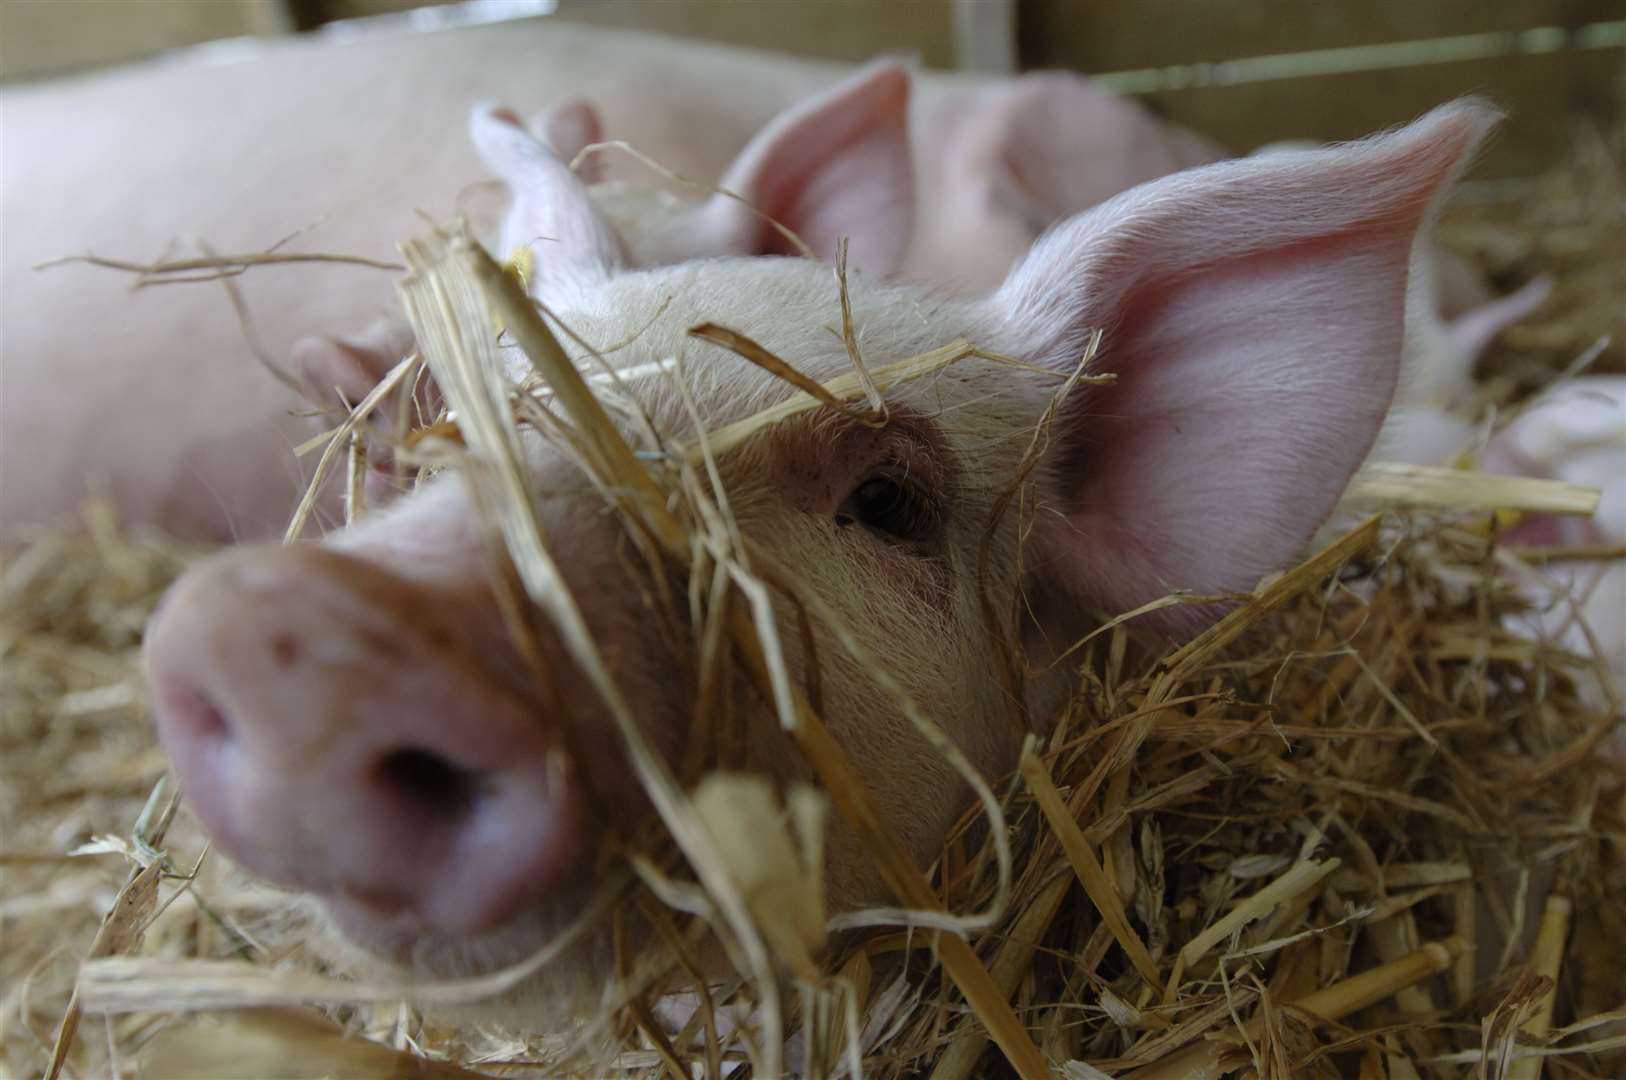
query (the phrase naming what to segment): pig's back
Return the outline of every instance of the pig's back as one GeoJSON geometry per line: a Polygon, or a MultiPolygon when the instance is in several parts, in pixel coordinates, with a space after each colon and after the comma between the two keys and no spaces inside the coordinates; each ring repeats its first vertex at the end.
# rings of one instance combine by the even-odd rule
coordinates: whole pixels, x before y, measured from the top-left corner
{"type": "MultiPolygon", "coordinates": [[[[137,260],[196,254],[175,241],[198,236],[219,252],[257,251],[297,229],[321,222],[292,249],[392,258],[396,241],[424,227],[415,210],[445,218],[460,209],[458,195],[483,176],[463,137],[468,107],[478,99],[499,99],[529,111],[567,94],[585,94],[602,106],[608,130],[687,174],[709,179],[775,111],[838,76],[839,67],[538,20],[325,45],[279,41],[240,62],[163,64],[5,92],[3,100],[3,334],[0,338],[0,529],[70,514],[94,485],[105,485],[128,515],[206,534],[269,535],[284,522],[298,488],[288,447],[310,433],[294,395],[257,367],[223,291],[215,285],[166,286],[131,294],[128,276],[82,267],[31,272],[37,262],[83,251],[137,260]]],[[[302,334],[352,328],[393,305],[392,275],[367,268],[313,265],[259,268],[237,279],[264,350],[280,362],[302,334]]]]}

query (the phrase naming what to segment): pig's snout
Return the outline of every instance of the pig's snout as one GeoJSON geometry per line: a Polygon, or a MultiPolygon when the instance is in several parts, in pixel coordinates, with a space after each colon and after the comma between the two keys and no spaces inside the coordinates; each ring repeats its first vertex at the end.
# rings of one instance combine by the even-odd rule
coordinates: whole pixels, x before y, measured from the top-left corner
{"type": "Polygon", "coordinates": [[[492,928],[555,885],[581,845],[581,801],[541,710],[501,668],[502,635],[481,622],[491,598],[411,582],[365,561],[319,547],[238,550],[197,568],[174,587],[149,627],[146,656],[160,735],[193,810],[225,852],[262,877],[319,894],[353,918],[380,919],[428,933],[461,936],[492,928]]]}

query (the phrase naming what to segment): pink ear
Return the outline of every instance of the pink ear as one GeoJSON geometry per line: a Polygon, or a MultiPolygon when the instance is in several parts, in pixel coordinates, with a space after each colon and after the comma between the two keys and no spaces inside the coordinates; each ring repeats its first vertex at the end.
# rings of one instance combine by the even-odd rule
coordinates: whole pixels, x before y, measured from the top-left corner
{"type": "Polygon", "coordinates": [[[532,293],[543,298],[565,289],[583,289],[601,283],[624,265],[619,239],[594,206],[584,186],[542,141],[525,129],[509,109],[484,105],[475,107],[470,122],[471,137],[485,164],[509,186],[512,200],[503,228],[500,256],[509,257],[520,247],[528,247],[533,255],[532,293]]]}
{"type": "MultiPolygon", "coordinates": [[[[908,130],[909,74],[900,64],[885,62],[868,66],[825,93],[782,114],[753,138],[723,177],[720,186],[745,198],[756,210],[793,231],[822,259],[833,259],[839,238],[848,237],[851,264],[877,275],[890,274],[900,263],[913,221],[914,189],[908,130]]],[[[797,250],[770,225],[737,201],[718,194],[707,201],[696,224],[696,246],[733,254],[798,254],[797,250]]]]}
{"type": "MultiPolygon", "coordinates": [[[[314,403],[328,409],[341,403],[353,407],[374,390],[379,381],[416,347],[410,326],[396,318],[378,320],[358,333],[342,336],[314,336],[301,339],[292,346],[291,358],[306,386],[306,396],[314,403]]],[[[405,389],[398,389],[376,406],[367,422],[375,438],[368,441],[367,504],[378,505],[398,494],[397,478],[409,479],[416,470],[395,465],[392,447],[405,430],[437,415],[442,401],[431,379],[424,378],[417,383],[415,399],[404,401],[405,389]]],[[[332,428],[331,414],[320,423],[323,429],[332,428]]]]}
{"type": "Polygon", "coordinates": [[[396,364],[413,350],[414,340],[410,326],[395,319],[380,319],[358,333],[344,336],[309,336],[296,341],[291,350],[291,359],[306,388],[306,396],[316,405],[328,407],[343,403],[352,406],[361,401],[396,364]]]}
{"type": "MultiPolygon", "coordinates": [[[[585,98],[569,98],[532,117],[529,130],[551,148],[557,158],[568,166],[588,146],[604,141],[602,118],[596,107],[585,98]]],[[[602,180],[602,165],[597,155],[585,159],[574,171],[584,184],[594,184],[602,180]]]]}
{"type": "MultiPolygon", "coordinates": [[[[1142,186],[1062,225],[1039,242],[995,297],[1049,364],[1070,369],[1095,326],[1106,329],[1099,369],[1119,376],[1069,409],[1050,464],[1051,500],[1062,515],[1040,515],[1041,559],[1065,591],[1110,614],[1126,610],[1180,587],[1206,593],[1249,589],[1298,553],[1325,518],[1375,439],[1397,384],[1410,247],[1433,202],[1496,117],[1488,106],[1467,100],[1442,107],[1402,130],[1344,146],[1222,162],[1142,186]]],[[[1164,625],[1197,621],[1189,608],[1164,625]]]]}

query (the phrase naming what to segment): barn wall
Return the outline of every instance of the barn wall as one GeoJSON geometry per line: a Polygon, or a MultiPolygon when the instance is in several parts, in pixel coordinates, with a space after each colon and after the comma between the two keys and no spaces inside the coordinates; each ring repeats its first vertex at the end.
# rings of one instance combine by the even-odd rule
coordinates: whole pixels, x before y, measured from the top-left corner
{"type": "Polygon", "coordinates": [[[1134,93],[1160,112],[1241,149],[1289,138],[1350,138],[1407,120],[1444,100],[1469,93],[1487,94],[1511,114],[1478,169],[1481,176],[1528,175],[1556,161],[1575,134],[1576,121],[1619,125],[1626,96],[1626,25],[1619,0],[1371,0],[1315,4],[1292,0],[1021,0],[1017,24],[1023,66],[1079,69],[1134,93]]]}
{"type": "MultiPolygon", "coordinates": [[[[1486,93],[1511,113],[1480,167],[1480,176],[1530,175],[1560,158],[1580,124],[1619,125],[1626,105],[1626,20],[1618,0],[1351,0],[1323,3],[1281,0],[559,0],[553,17],[613,27],[629,27],[836,60],[860,61],[881,53],[913,55],[933,67],[1065,67],[1091,74],[1158,110],[1241,150],[1281,138],[1349,138],[1406,120],[1442,101],[1466,93],[1486,93]]],[[[295,32],[336,20],[438,5],[410,0],[0,0],[0,78],[13,80],[127,60],[215,38],[295,32]]]]}

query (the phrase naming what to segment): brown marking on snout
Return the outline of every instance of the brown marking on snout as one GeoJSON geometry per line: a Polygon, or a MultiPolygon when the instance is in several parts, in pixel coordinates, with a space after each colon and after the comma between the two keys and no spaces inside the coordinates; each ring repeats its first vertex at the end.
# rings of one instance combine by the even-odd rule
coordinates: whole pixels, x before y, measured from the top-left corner
{"type": "Polygon", "coordinates": [[[279,668],[285,670],[293,667],[299,662],[301,650],[299,643],[293,635],[286,633],[278,633],[272,637],[270,644],[271,652],[274,661],[279,668]]]}

